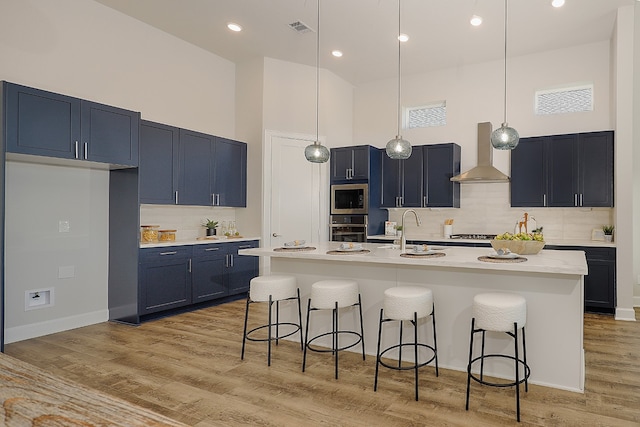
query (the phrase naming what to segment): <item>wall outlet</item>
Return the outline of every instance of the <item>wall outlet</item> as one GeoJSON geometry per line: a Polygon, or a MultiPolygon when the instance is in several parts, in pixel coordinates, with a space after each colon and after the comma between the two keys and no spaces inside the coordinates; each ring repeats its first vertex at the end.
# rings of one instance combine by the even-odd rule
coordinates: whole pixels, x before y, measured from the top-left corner
{"type": "Polygon", "coordinates": [[[60,220],[59,223],[59,232],[61,233],[70,231],[70,224],[69,220],[60,220]]]}
{"type": "Polygon", "coordinates": [[[41,289],[25,291],[25,311],[49,307],[54,305],[54,288],[47,288],[45,289],[41,289]]]}

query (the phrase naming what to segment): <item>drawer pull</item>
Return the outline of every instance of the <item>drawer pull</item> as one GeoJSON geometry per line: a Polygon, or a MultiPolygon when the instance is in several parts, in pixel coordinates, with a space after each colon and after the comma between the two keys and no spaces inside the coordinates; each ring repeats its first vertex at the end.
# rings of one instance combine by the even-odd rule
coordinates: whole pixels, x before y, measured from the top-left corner
{"type": "Polygon", "coordinates": [[[206,251],[217,251],[221,248],[208,248],[206,249],[204,250],[206,251]]]}
{"type": "Polygon", "coordinates": [[[166,252],[161,252],[160,255],[173,255],[177,254],[177,251],[170,251],[166,252]]]}
{"type": "Polygon", "coordinates": [[[249,245],[241,245],[243,246],[238,246],[238,249],[243,249],[250,248],[253,246],[249,245]]]}

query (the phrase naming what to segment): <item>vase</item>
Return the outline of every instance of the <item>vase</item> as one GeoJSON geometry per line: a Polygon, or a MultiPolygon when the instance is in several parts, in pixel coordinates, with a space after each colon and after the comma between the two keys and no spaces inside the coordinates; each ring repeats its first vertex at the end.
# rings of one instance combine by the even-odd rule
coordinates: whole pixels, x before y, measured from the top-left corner
{"type": "Polygon", "coordinates": [[[605,241],[608,242],[612,242],[613,236],[610,234],[608,234],[603,237],[605,237],[605,241]]]}
{"type": "Polygon", "coordinates": [[[212,236],[216,235],[216,228],[207,228],[206,231],[206,235],[208,236],[212,236]]]}

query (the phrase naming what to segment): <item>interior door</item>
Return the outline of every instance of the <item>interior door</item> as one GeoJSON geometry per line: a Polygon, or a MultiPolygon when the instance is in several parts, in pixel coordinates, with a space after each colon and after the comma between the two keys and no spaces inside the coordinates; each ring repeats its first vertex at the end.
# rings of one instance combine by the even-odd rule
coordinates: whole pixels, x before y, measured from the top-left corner
{"type": "Polygon", "coordinates": [[[264,191],[265,197],[265,230],[264,243],[269,246],[280,246],[291,240],[305,240],[309,242],[327,241],[329,212],[328,201],[328,163],[316,164],[308,162],[304,155],[304,148],[312,142],[311,138],[281,135],[267,135],[265,169],[270,170],[265,175],[264,191]]]}

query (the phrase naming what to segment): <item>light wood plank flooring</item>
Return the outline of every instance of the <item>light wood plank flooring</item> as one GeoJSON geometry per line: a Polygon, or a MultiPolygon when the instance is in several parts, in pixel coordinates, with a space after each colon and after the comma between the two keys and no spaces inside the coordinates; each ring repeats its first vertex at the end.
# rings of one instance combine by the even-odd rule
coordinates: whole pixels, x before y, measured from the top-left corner
{"type": "MultiPolygon", "coordinates": [[[[302,425],[351,426],[493,426],[516,425],[514,389],[495,389],[473,384],[470,411],[465,411],[466,373],[442,369],[436,379],[432,366],[421,369],[419,402],[414,401],[412,372],[381,370],[378,392],[372,391],[376,357],[368,356],[365,362],[356,353],[342,352],[340,358],[340,379],[334,381],[331,355],[310,352],[306,373],[301,373],[301,345],[286,341],[274,348],[271,368],[266,365],[266,343],[248,343],[244,362],[240,360],[244,307],[244,300],[223,305],[158,320],[135,327],[114,323],[104,323],[7,345],[6,353],[57,375],[116,396],[192,426],[298,426],[302,425]]],[[[586,314],[585,322],[586,392],[582,394],[530,385],[529,392],[522,395],[522,426],[640,426],[640,322],[615,322],[612,317],[586,314]]],[[[263,319],[252,315],[255,324],[263,319]]]]}

